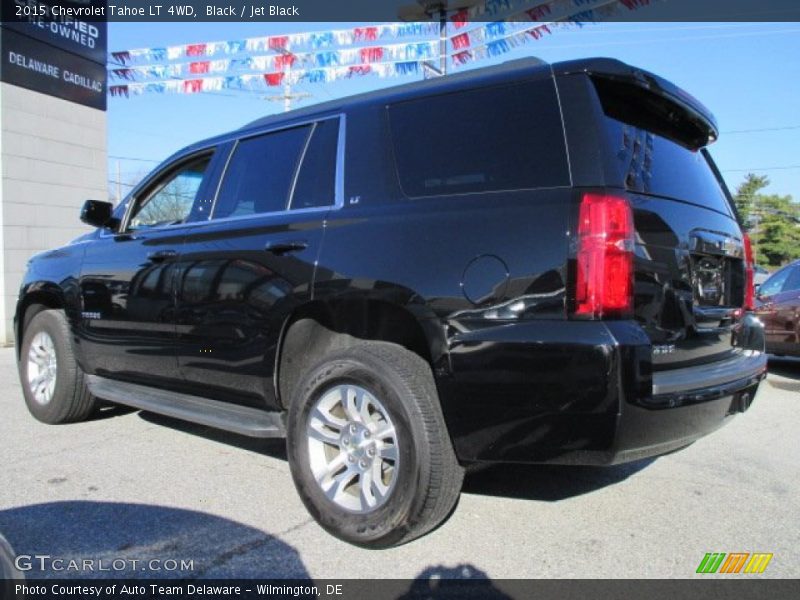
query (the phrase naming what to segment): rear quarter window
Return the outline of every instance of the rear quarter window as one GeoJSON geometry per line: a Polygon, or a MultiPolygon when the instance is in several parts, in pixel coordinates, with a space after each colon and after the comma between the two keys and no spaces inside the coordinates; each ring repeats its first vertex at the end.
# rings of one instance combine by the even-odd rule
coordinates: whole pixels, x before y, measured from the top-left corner
{"type": "Polygon", "coordinates": [[[406,196],[415,197],[566,186],[570,181],[562,121],[553,79],[470,90],[412,100],[391,105],[388,110],[391,135],[397,171],[403,192],[406,196]]]}

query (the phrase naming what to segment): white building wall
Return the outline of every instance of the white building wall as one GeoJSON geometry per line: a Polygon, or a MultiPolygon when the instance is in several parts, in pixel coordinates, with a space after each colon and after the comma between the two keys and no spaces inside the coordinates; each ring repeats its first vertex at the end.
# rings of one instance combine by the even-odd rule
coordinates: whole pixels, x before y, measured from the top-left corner
{"type": "Polygon", "coordinates": [[[90,230],[78,220],[80,208],[87,198],[104,200],[108,199],[107,168],[107,133],[106,114],[101,111],[0,82],[0,262],[0,344],[13,342],[12,321],[20,283],[28,258],[35,253],[62,245],[90,230]]]}

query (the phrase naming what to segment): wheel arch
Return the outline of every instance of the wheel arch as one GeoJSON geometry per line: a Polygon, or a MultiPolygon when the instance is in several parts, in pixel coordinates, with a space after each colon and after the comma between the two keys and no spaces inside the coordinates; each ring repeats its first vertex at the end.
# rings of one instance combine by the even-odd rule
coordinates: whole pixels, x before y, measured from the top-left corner
{"type": "Polygon", "coordinates": [[[382,300],[361,297],[337,299],[330,301],[311,301],[296,309],[284,322],[275,359],[274,380],[277,402],[282,408],[288,408],[293,384],[301,372],[316,362],[327,352],[333,349],[354,345],[361,341],[382,341],[397,344],[418,355],[430,365],[434,373],[447,368],[447,347],[443,329],[438,319],[430,315],[418,316],[411,308],[382,300]]]}
{"type": "Polygon", "coordinates": [[[16,356],[19,361],[23,334],[28,324],[35,315],[44,310],[53,309],[66,310],[66,302],[63,291],[57,284],[50,282],[39,282],[27,286],[20,296],[14,319],[14,325],[16,356]]]}

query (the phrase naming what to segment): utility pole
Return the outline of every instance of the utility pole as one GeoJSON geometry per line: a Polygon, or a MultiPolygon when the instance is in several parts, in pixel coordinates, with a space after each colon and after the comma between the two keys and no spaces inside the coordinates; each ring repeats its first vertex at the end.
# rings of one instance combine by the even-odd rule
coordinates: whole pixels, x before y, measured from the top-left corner
{"type": "Polygon", "coordinates": [[[121,188],[121,172],[120,161],[118,158],[116,161],[116,171],[117,205],[122,201],[121,188]]]}
{"type": "Polygon", "coordinates": [[[292,101],[297,100],[301,100],[312,96],[311,94],[306,92],[297,92],[293,93],[289,75],[290,70],[288,66],[284,69],[284,77],[283,94],[277,94],[265,97],[263,98],[269,101],[283,101],[284,112],[289,112],[292,107],[292,101]]]}
{"type": "Polygon", "coordinates": [[[443,76],[447,75],[447,11],[446,6],[444,3],[439,6],[439,70],[441,75],[443,76]]]}
{"type": "Polygon", "coordinates": [[[311,94],[306,92],[298,92],[292,93],[290,84],[284,85],[284,90],[283,94],[278,94],[264,97],[265,100],[272,101],[283,101],[284,112],[290,111],[292,107],[291,104],[293,100],[299,100],[311,97],[311,94]]]}
{"type": "Polygon", "coordinates": [[[398,18],[403,21],[409,22],[429,20],[437,16],[439,24],[439,57],[438,66],[430,61],[426,61],[422,63],[426,78],[430,75],[437,76],[447,76],[447,19],[448,11],[452,11],[471,8],[481,3],[481,0],[416,0],[416,4],[403,5],[398,10],[398,18]]]}

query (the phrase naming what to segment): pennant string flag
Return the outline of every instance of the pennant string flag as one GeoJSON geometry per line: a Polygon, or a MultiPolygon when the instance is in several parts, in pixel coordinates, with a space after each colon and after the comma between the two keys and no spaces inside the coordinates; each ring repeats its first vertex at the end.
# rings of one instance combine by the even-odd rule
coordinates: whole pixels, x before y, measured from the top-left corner
{"type": "Polygon", "coordinates": [[[370,46],[313,52],[272,54],[252,56],[240,58],[197,61],[164,65],[142,65],[108,69],[112,79],[137,80],[180,77],[185,75],[201,73],[220,73],[230,71],[244,71],[248,70],[269,71],[297,67],[301,68],[339,66],[369,62],[428,60],[438,57],[438,41],[420,41],[379,46],[370,46]]]}
{"type": "MultiPolygon", "coordinates": [[[[417,41],[347,48],[337,46],[437,32],[438,24],[410,23],[369,26],[350,29],[254,38],[233,42],[198,43],[161,49],[141,49],[111,53],[119,67],[109,69],[110,76],[121,84],[109,86],[110,96],[128,98],[146,93],[166,93],[189,94],[227,89],[253,91],[259,88],[301,83],[325,83],[362,76],[399,77],[423,74],[422,63],[439,57],[438,40],[417,41]],[[191,61],[163,64],[138,64],[156,57],[161,61],[190,57],[191,61]],[[276,52],[272,54],[240,56],[246,52],[276,52]],[[222,52],[229,54],[228,58],[210,59],[222,52]],[[292,52],[296,48],[309,48],[304,52],[292,52]]],[[[521,13],[464,31],[469,16],[477,10],[483,10],[482,14],[493,14],[519,6],[512,0],[487,0],[484,6],[457,11],[450,19],[455,32],[449,39],[450,52],[446,58],[451,65],[458,67],[483,59],[501,56],[525,44],[535,42],[564,28],[572,28],[611,18],[621,11],[632,11],[648,5],[651,0],[553,0],[530,7],[530,1],[521,13]]]]}
{"type": "Polygon", "coordinates": [[[304,82],[313,83],[323,83],[346,79],[356,76],[374,75],[381,78],[386,78],[421,74],[420,61],[402,61],[393,63],[361,64],[341,67],[337,66],[305,70],[297,70],[256,74],[247,74],[219,77],[205,77],[189,79],[180,79],[158,82],[129,83],[109,86],[109,92],[112,97],[129,97],[149,93],[163,94],[168,93],[189,94],[226,89],[236,89],[240,90],[257,89],[260,82],[267,87],[274,87],[286,83],[296,84],[304,82]]]}
{"type": "Polygon", "coordinates": [[[394,40],[425,37],[438,34],[438,23],[427,22],[417,23],[395,23],[318,32],[248,38],[243,40],[225,41],[180,45],[163,48],[148,48],[111,52],[109,61],[120,66],[203,56],[212,57],[220,54],[234,55],[246,52],[316,50],[382,40],[394,40]]]}
{"type": "MultiPolygon", "coordinates": [[[[183,58],[213,57],[222,54],[230,56],[250,52],[312,51],[384,40],[395,40],[433,36],[438,35],[438,22],[408,22],[383,24],[372,26],[271,36],[254,37],[241,40],[196,43],[156,48],[144,48],[111,52],[108,61],[119,66],[177,60],[183,58]]],[[[531,9],[532,0],[486,0],[473,7],[462,9],[451,15],[449,22],[456,30],[464,28],[470,20],[478,16],[492,16],[511,11],[511,15],[492,24],[495,31],[504,27],[496,23],[512,23],[521,19],[526,12],[530,20],[541,20],[552,12],[554,7],[582,9],[597,4],[597,0],[554,0],[539,3],[531,9]]],[[[631,10],[650,4],[650,0],[618,0],[631,10]]]]}
{"type": "Polygon", "coordinates": [[[505,35],[492,40],[492,36],[503,30],[492,23],[482,26],[460,35],[467,35],[467,40],[461,39],[454,44],[457,35],[450,39],[453,52],[449,56],[450,63],[455,67],[463,66],[471,62],[505,54],[518,47],[541,39],[552,34],[560,28],[583,27],[585,23],[592,23],[608,19],[625,10],[629,11],[636,10],[649,4],[650,0],[556,0],[525,11],[530,19],[529,23],[517,23],[518,27],[505,35]],[[584,8],[589,5],[593,8],[578,11],[573,9],[578,7],[584,8]],[[566,11],[570,4],[574,8],[566,11]],[[543,21],[544,16],[549,20],[543,21]]]}
{"type": "MultiPolygon", "coordinates": [[[[532,7],[530,2],[525,3],[525,9],[513,13],[505,19],[487,23],[464,33],[456,34],[449,39],[452,50],[459,51],[467,48],[485,44],[489,41],[508,37],[514,33],[524,29],[529,29],[529,22],[551,22],[569,20],[580,26],[583,22],[594,22],[598,20],[597,10],[609,5],[618,4],[621,0],[550,0],[532,7]]],[[[629,4],[646,3],[650,0],[625,0],[629,4]]]]}

